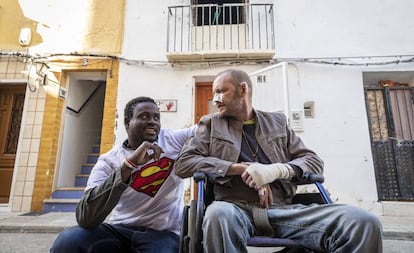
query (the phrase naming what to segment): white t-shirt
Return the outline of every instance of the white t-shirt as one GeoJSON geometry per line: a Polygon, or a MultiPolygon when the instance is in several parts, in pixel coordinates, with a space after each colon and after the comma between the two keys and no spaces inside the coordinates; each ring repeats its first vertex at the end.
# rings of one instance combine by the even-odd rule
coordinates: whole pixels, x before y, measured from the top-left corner
{"type": "MultiPolygon", "coordinates": [[[[173,166],[181,148],[189,137],[194,133],[195,127],[176,130],[161,129],[158,138],[157,143],[164,151],[158,161],[151,160],[147,163],[139,167],[137,171],[132,172],[132,181],[129,187],[123,192],[119,201],[112,211],[109,223],[114,224],[123,224],[131,226],[139,226],[146,227],[158,230],[168,230],[179,234],[182,219],[182,215],[184,204],[183,196],[184,190],[184,184],[183,179],[177,177],[173,171],[173,166]]],[[[99,185],[103,182],[117,169],[121,166],[123,159],[134,151],[126,149],[121,145],[117,145],[108,152],[100,156],[96,164],[92,170],[85,191],[99,185]]]]}

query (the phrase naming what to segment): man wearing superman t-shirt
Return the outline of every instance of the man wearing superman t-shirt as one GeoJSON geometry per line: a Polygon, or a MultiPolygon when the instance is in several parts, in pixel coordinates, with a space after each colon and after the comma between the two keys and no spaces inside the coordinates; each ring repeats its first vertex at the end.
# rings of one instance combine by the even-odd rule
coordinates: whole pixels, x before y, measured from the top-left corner
{"type": "Polygon", "coordinates": [[[125,141],[100,157],[91,172],[84,195],[77,206],[76,217],[79,225],[60,232],[50,252],[153,252],[178,252],[179,242],[179,232],[182,219],[184,182],[172,172],[174,163],[182,146],[195,130],[195,126],[178,130],[161,129],[159,108],[153,99],[146,97],[139,97],[129,101],[125,108],[124,121],[128,137],[125,141]],[[104,221],[111,212],[108,222],[104,221]]]}

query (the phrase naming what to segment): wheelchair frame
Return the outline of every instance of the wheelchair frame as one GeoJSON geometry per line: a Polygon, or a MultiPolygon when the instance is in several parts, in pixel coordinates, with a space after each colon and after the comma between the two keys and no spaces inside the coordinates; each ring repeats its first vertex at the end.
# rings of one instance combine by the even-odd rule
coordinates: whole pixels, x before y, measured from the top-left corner
{"type": "MultiPolygon", "coordinates": [[[[197,199],[191,201],[189,206],[185,206],[183,212],[183,224],[180,236],[180,244],[179,253],[199,253],[203,252],[202,237],[202,225],[205,208],[205,193],[206,175],[201,172],[196,172],[193,176],[194,180],[198,185],[197,199]]],[[[324,179],[323,175],[311,174],[305,182],[298,183],[298,185],[315,184],[319,192],[317,193],[304,193],[296,194],[294,198],[293,203],[311,204],[312,203],[329,204],[333,203],[329,195],[323,185],[324,179]]],[[[298,243],[291,239],[285,238],[274,238],[257,236],[253,236],[248,241],[246,245],[256,247],[284,247],[285,249],[277,252],[286,252],[286,249],[304,249],[298,243]]]]}

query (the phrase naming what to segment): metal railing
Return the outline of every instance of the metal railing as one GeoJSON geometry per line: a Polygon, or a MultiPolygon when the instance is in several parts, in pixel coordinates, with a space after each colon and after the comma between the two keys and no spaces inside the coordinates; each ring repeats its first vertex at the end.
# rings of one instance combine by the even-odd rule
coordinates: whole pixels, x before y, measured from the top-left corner
{"type": "Polygon", "coordinates": [[[168,8],[167,52],[172,53],[188,53],[204,51],[252,50],[275,50],[274,31],[274,16],[272,4],[201,4],[198,5],[172,6],[168,8]]]}

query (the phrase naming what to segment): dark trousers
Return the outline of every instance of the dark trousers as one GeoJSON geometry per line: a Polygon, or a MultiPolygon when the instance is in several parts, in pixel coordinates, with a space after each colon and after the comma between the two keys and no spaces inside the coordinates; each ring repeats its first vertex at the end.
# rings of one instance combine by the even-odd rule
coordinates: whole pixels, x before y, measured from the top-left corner
{"type": "Polygon", "coordinates": [[[54,243],[50,251],[58,253],[73,252],[131,252],[154,253],[158,252],[169,253],[174,253],[178,252],[179,242],[179,236],[172,232],[168,231],[159,231],[143,227],[133,227],[122,225],[112,225],[104,223],[93,229],[85,229],[77,226],[66,229],[59,234],[54,243]]]}

